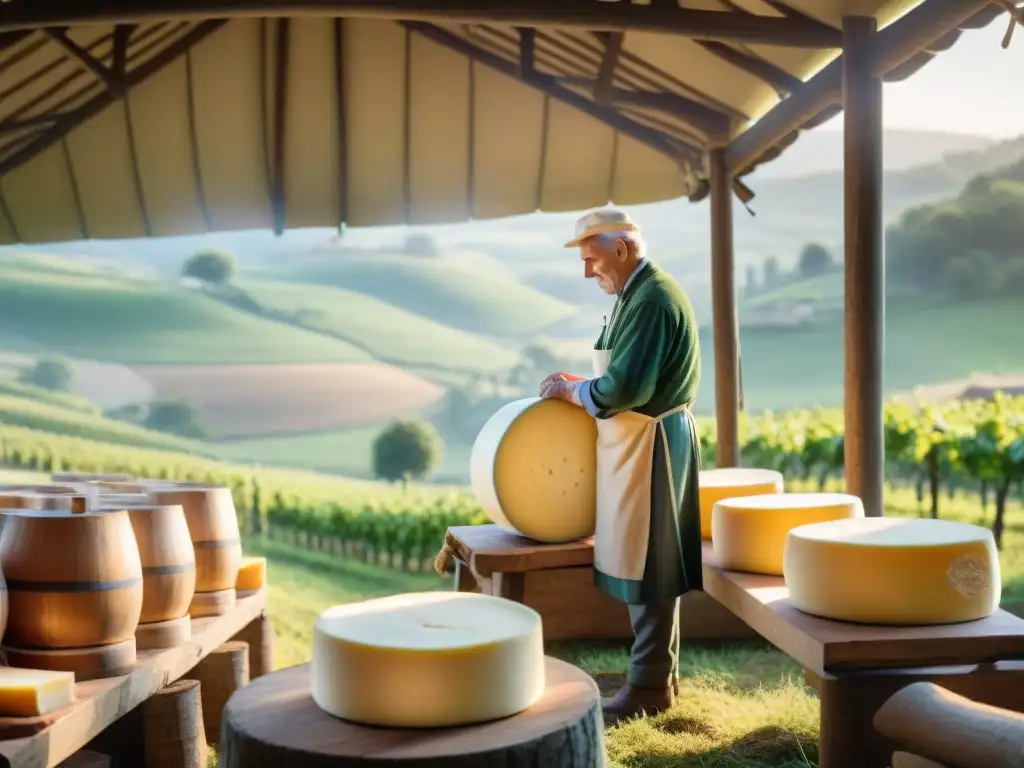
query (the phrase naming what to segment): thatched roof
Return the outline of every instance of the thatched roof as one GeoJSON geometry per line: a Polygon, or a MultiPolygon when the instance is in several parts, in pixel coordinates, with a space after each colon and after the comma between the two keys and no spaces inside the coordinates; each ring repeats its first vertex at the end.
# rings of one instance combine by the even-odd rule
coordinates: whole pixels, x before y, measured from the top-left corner
{"type": "Polygon", "coordinates": [[[727,157],[739,176],[777,155],[799,132],[835,114],[840,94],[839,48],[844,14],[874,15],[880,24],[875,69],[900,80],[957,39],[960,29],[987,24],[1004,10],[977,0],[690,0],[679,4],[577,0],[332,2],[190,2],[186,11],[162,1],[9,0],[0,5],[0,243],[171,235],[218,230],[444,222],[642,202],[707,194],[707,149],[729,145],[727,157]]]}

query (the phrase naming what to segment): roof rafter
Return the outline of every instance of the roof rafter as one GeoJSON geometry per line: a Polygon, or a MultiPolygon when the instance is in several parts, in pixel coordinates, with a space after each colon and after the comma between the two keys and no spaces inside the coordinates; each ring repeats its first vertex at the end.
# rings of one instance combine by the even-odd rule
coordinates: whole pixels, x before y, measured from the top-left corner
{"type": "Polygon", "coordinates": [[[79,0],[52,0],[46,3],[20,2],[6,4],[0,30],[106,22],[121,23],[146,19],[225,17],[245,15],[276,16],[302,14],[369,16],[406,21],[477,23],[503,23],[529,27],[552,26],[615,32],[642,30],[720,40],[726,40],[805,48],[840,48],[841,33],[807,18],[745,14],[680,8],[674,4],[654,3],[648,5],[592,0],[496,0],[486,4],[477,0],[432,0],[429,5],[419,0],[303,0],[283,4],[269,0],[205,0],[182,7],[180,0],[109,0],[103,3],[83,3],[79,0]]]}

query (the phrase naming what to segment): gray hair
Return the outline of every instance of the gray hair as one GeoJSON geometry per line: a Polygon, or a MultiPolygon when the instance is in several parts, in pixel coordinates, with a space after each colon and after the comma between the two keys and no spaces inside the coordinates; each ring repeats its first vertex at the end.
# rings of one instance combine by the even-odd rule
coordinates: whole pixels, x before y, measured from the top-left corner
{"type": "Polygon", "coordinates": [[[646,250],[646,244],[640,232],[635,230],[617,230],[598,234],[596,237],[602,248],[608,251],[614,251],[616,241],[623,240],[628,245],[632,245],[637,258],[641,259],[644,258],[646,250]]]}

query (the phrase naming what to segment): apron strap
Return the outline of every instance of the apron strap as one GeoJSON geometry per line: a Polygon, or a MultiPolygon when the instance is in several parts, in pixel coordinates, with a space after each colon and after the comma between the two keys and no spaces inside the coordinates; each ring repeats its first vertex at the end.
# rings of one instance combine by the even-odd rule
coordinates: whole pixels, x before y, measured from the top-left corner
{"type": "Polygon", "coordinates": [[[678,513],[678,505],[677,492],[672,465],[669,445],[666,431],[662,423],[664,419],[671,415],[682,412],[689,412],[691,405],[690,403],[685,403],[661,414],[654,419],[653,425],[656,432],[660,432],[663,443],[671,502],[674,514],[678,513]]]}

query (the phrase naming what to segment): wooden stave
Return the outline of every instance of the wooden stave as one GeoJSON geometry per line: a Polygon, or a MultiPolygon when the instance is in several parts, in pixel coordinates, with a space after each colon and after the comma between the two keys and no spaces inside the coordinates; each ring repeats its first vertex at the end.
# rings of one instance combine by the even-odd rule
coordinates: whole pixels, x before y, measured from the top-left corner
{"type": "Polygon", "coordinates": [[[180,482],[152,484],[149,492],[150,498],[157,504],[179,504],[183,508],[193,545],[196,563],[196,592],[217,592],[234,588],[242,556],[240,531],[230,489],[225,486],[180,482]]]}
{"type": "Polygon", "coordinates": [[[0,538],[0,565],[6,574],[8,604],[5,643],[25,649],[59,650],[111,645],[133,639],[141,614],[143,591],[142,567],[134,534],[127,511],[101,511],[78,514],[69,514],[51,510],[20,509],[0,511],[5,523],[0,538]],[[72,556],[63,556],[58,552],[46,558],[33,557],[32,551],[53,552],[54,544],[63,540],[70,542],[72,556]],[[47,627],[33,626],[33,618],[48,616],[47,627]],[[44,563],[48,570],[39,578],[34,569],[44,563]],[[100,587],[90,590],[81,585],[90,584],[100,587]],[[84,572],[74,574],[74,567],[84,568],[84,572]]]}
{"type": "Polygon", "coordinates": [[[403,765],[419,768],[496,768],[511,765],[558,765],[567,768],[595,768],[606,765],[600,695],[596,683],[579,668],[547,656],[544,666],[548,684],[544,699],[526,712],[496,721],[467,727],[423,730],[374,728],[339,720],[321,711],[313,702],[309,691],[309,664],[295,666],[260,677],[233,695],[224,710],[219,755],[223,768],[276,768],[300,764],[306,768],[398,768],[403,765]],[[543,712],[569,706],[564,702],[572,697],[571,709],[549,716],[555,726],[546,730],[522,725],[543,712]],[[269,724],[279,729],[275,744],[255,732],[269,724]],[[314,751],[313,734],[325,731],[322,751],[314,751]],[[253,705],[267,707],[267,713],[253,713],[253,705]],[[393,741],[393,749],[381,748],[381,741],[393,741]],[[571,686],[574,696],[565,692],[571,686]]]}

